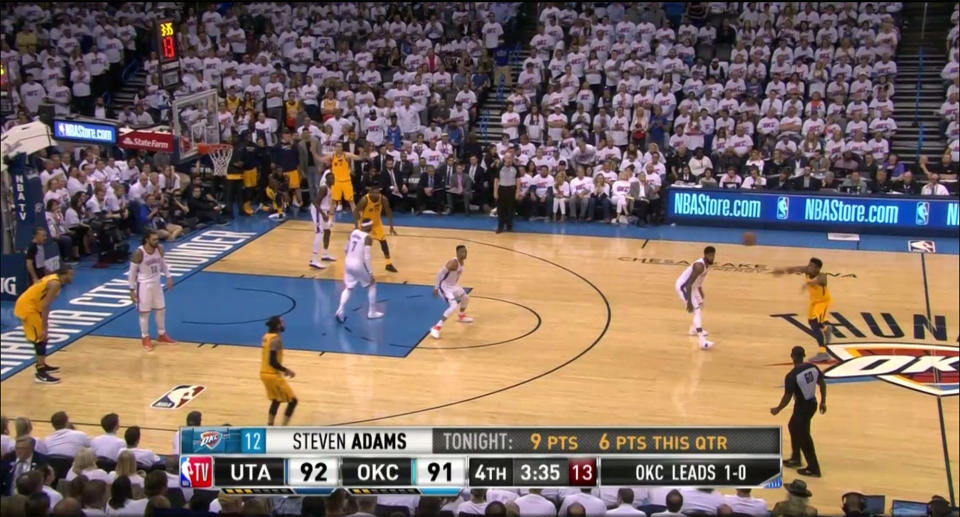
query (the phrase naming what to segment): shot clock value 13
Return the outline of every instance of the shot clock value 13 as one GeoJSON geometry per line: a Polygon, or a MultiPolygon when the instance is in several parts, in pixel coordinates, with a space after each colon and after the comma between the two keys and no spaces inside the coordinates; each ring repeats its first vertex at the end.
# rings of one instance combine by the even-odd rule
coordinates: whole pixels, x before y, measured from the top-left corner
{"type": "Polygon", "coordinates": [[[158,51],[159,56],[162,63],[178,60],[179,57],[177,52],[176,37],[176,27],[173,19],[165,19],[157,21],[158,51]]]}

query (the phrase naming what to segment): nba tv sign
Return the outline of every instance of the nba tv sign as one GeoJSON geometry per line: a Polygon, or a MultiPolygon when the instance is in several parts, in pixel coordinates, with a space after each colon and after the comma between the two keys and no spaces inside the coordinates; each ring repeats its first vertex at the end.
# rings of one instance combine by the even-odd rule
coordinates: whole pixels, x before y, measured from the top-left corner
{"type": "Polygon", "coordinates": [[[845,343],[828,345],[829,352],[842,361],[825,371],[825,376],[829,379],[852,379],[875,378],[902,387],[934,396],[958,396],[958,362],[960,362],[960,348],[944,345],[897,343],[845,343]]]}

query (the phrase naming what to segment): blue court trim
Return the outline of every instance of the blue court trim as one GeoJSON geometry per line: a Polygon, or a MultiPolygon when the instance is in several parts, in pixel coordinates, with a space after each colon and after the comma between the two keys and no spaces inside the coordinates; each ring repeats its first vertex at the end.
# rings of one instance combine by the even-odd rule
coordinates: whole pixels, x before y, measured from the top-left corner
{"type": "MultiPolygon", "coordinates": [[[[47,345],[49,357],[85,336],[93,333],[119,316],[134,312],[135,305],[122,305],[116,302],[108,306],[73,303],[77,298],[90,298],[90,292],[104,286],[109,282],[121,280],[126,286],[126,273],[129,267],[129,263],[111,265],[105,268],[93,268],[94,260],[86,259],[74,267],[77,272],[74,283],[63,288],[61,294],[52,306],[52,310],[65,310],[97,313],[96,318],[89,317],[76,328],[62,323],[63,330],[69,332],[64,340],[47,345]]],[[[206,239],[205,235],[214,235],[230,232],[249,234],[248,238],[224,251],[207,257],[207,261],[183,272],[175,279],[175,283],[182,282],[211,264],[240,249],[259,238],[278,225],[265,217],[237,218],[227,225],[206,227],[192,232],[173,243],[165,243],[164,248],[169,252],[196,239],[206,239]]],[[[30,353],[26,354],[22,336],[17,336],[20,322],[13,314],[14,302],[3,301],[0,305],[0,320],[2,324],[3,336],[0,351],[3,369],[0,381],[4,381],[34,364],[35,360],[30,345],[30,353]]],[[[132,250],[139,244],[139,237],[130,239],[132,250]]],[[[58,331],[52,324],[51,335],[58,331]]]]}
{"type": "MultiPolygon", "coordinates": [[[[606,224],[596,221],[589,223],[565,222],[528,221],[517,217],[513,226],[517,233],[538,233],[542,234],[658,240],[734,244],[740,244],[744,231],[753,231],[757,236],[757,246],[773,246],[895,252],[908,253],[908,242],[911,237],[888,235],[860,234],[860,242],[836,241],[829,240],[825,232],[777,230],[670,225],[651,226],[644,228],[633,225],[606,224]]],[[[460,214],[446,216],[425,214],[420,216],[403,213],[394,215],[395,226],[473,230],[494,232],[498,219],[477,213],[468,217],[460,214]]],[[[921,239],[935,242],[938,253],[960,255],[960,238],[935,238],[925,237],[921,239]]],[[[336,217],[339,222],[351,221],[350,215],[341,211],[336,217]]]]}
{"type": "MultiPolygon", "coordinates": [[[[383,318],[371,320],[366,317],[368,307],[367,290],[359,287],[354,290],[346,308],[346,322],[340,325],[334,317],[343,287],[341,282],[328,279],[257,275],[202,271],[181,282],[166,294],[166,319],[168,333],[178,341],[191,343],[261,347],[267,318],[277,314],[285,315],[284,347],[291,350],[369,355],[405,358],[424,338],[447,305],[446,301],[432,296],[433,285],[377,283],[377,309],[385,313],[383,318]]],[[[138,339],[140,334],[138,313],[131,311],[112,320],[97,330],[95,335],[138,339]]]]}

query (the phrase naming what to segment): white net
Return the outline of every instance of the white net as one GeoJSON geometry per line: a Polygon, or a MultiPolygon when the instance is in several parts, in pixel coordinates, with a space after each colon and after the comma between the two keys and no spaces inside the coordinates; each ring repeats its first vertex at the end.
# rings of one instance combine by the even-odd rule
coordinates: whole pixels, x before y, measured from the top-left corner
{"type": "Polygon", "coordinates": [[[206,152],[212,163],[214,171],[214,175],[219,176],[226,176],[231,158],[233,153],[233,146],[226,144],[217,144],[215,145],[201,145],[201,152],[206,152]]]}

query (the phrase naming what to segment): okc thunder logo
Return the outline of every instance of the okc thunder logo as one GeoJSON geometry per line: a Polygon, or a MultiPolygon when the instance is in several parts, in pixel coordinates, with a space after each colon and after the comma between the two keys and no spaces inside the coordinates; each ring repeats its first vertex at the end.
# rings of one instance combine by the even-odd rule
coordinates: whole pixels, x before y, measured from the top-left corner
{"type": "Polygon", "coordinates": [[[916,225],[928,225],[929,222],[930,206],[929,202],[918,202],[916,210],[916,225]]]}
{"type": "Polygon", "coordinates": [[[788,219],[789,215],[789,197],[782,196],[778,197],[777,204],[777,212],[776,216],[778,220],[784,220],[788,219]]]}
{"type": "Polygon", "coordinates": [[[219,443],[221,439],[221,433],[218,431],[207,431],[200,434],[200,440],[199,447],[206,447],[212,450],[216,448],[219,443]]]}
{"type": "Polygon", "coordinates": [[[829,351],[841,361],[824,372],[827,378],[850,379],[873,377],[901,387],[936,396],[956,396],[960,393],[958,371],[960,360],[957,348],[952,346],[917,343],[842,343],[828,345],[829,351]]]}

